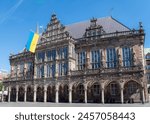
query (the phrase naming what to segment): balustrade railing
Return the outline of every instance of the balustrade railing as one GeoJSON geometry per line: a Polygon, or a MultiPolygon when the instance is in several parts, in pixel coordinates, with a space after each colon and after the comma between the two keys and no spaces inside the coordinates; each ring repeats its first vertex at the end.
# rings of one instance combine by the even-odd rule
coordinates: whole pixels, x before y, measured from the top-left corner
{"type": "Polygon", "coordinates": [[[97,35],[86,37],[81,38],[77,39],[77,40],[81,41],[87,39],[91,39],[95,38],[93,39],[101,38],[105,38],[114,37],[121,36],[134,35],[140,34],[139,30],[130,30],[132,31],[127,31],[117,32],[117,31],[112,33],[108,33],[99,35],[97,35]]]}
{"type": "Polygon", "coordinates": [[[107,73],[120,73],[118,72],[122,73],[120,72],[124,73],[122,72],[127,72],[142,71],[143,69],[143,67],[141,66],[134,66],[130,67],[126,67],[114,68],[106,68],[92,69],[79,70],[71,71],[71,75],[73,76],[80,75],[88,75],[97,74],[104,73],[102,74],[107,73]]]}

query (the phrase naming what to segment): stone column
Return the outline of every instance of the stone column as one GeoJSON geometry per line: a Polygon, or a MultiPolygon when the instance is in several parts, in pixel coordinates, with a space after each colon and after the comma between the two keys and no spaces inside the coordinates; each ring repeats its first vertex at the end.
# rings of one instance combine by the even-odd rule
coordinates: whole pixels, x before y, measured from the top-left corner
{"type": "Polygon", "coordinates": [[[34,86],[34,102],[36,102],[36,96],[37,88],[36,90],[37,86],[35,84],[34,86]]]}
{"type": "Polygon", "coordinates": [[[26,102],[26,98],[27,94],[26,96],[27,92],[27,86],[25,84],[24,95],[24,102],[26,102]]]}
{"type": "Polygon", "coordinates": [[[44,77],[47,78],[47,64],[44,64],[44,77]]]}
{"type": "Polygon", "coordinates": [[[85,99],[85,103],[87,103],[87,85],[84,85],[84,91],[85,99]]]}
{"type": "Polygon", "coordinates": [[[58,103],[59,103],[59,87],[56,83],[56,85],[55,89],[56,87],[55,91],[56,95],[55,93],[55,102],[58,103]]]}
{"type": "Polygon", "coordinates": [[[74,57],[73,56],[72,51],[72,46],[69,42],[68,50],[68,59],[69,59],[68,62],[68,68],[67,72],[68,70],[68,75],[71,75],[72,66],[71,62],[72,63],[70,59],[69,58],[74,57]]]}
{"type": "Polygon", "coordinates": [[[121,101],[121,104],[125,103],[124,102],[124,96],[123,92],[124,88],[123,85],[123,81],[120,81],[120,89],[121,99],[120,97],[121,101]]]}
{"type": "Polygon", "coordinates": [[[104,84],[101,84],[101,90],[102,88],[101,93],[102,97],[101,95],[102,99],[102,104],[106,103],[105,102],[104,97],[104,84]]]}
{"type": "Polygon", "coordinates": [[[103,66],[103,68],[107,67],[106,62],[105,53],[105,49],[102,49],[101,54],[101,59],[102,57],[101,62],[101,66],[103,66]]]}
{"type": "Polygon", "coordinates": [[[44,102],[47,102],[47,85],[45,85],[44,88],[44,102]]]}
{"type": "Polygon", "coordinates": [[[131,50],[132,50],[132,64],[133,66],[137,64],[137,62],[135,54],[135,46],[133,46],[131,50]]]}
{"type": "Polygon", "coordinates": [[[38,78],[37,77],[37,65],[34,65],[34,79],[38,78]]]}
{"type": "Polygon", "coordinates": [[[59,69],[59,65],[58,58],[59,60],[58,53],[58,49],[56,49],[56,63],[55,67],[56,65],[55,70],[56,68],[55,73],[55,77],[57,78],[58,77],[59,69]]]}
{"type": "Polygon", "coordinates": [[[87,51],[86,56],[86,68],[89,69],[91,68],[90,61],[90,48],[87,48],[87,49],[86,53],[87,51]]]}
{"type": "Polygon", "coordinates": [[[145,96],[144,91],[144,87],[142,87],[142,103],[145,103],[145,96]]]}
{"type": "Polygon", "coordinates": [[[123,88],[121,88],[121,103],[123,104],[124,103],[124,99],[123,88]]]}
{"type": "Polygon", "coordinates": [[[122,52],[122,48],[118,47],[117,49],[118,59],[118,67],[119,67],[123,66],[122,59],[123,61],[122,52]]]}
{"type": "Polygon", "coordinates": [[[3,103],[4,99],[4,95],[3,97],[4,93],[4,86],[2,86],[2,93],[1,100],[3,103]]]}
{"type": "Polygon", "coordinates": [[[73,86],[69,85],[69,103],[72,103],[72,87],[73,86]]]}
{"type": "Polygon", "coordinates": [[[18,102],[18,96],[19,88],[18,90],[19,86],[17,84],[16,89],[16,102],[18,102]]]}
{"type": "Polygon", "coordinates": [[[72,64],[71,60],[69,60],[68,65],[68,76],[72,75],[71,74],[72,66],[71,68],[72,64]]]}
{"type": "Polygon", "coordinates": [[[8,102],[10,102],[10,97],[11,91],[11,87],[9,85],[8,90],[8,102]]]}

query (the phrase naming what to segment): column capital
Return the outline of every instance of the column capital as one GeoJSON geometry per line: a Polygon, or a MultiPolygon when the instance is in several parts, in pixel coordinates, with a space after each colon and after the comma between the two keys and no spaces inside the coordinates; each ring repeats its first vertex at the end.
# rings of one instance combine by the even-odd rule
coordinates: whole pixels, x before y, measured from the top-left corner
{"type": "Polygon", "coordinates": [[[84,84],[84,90],[87,90],[87,84],[84,84]]]}
{"type": "Polygon", "coordinates": [[[101,89],[104,90],[104,83],[101,83],[101,89]]]}
{"type": "Polygon", "coordinates": [[[38,91],[37,90],[37,85],[34,85],[34,92],[38,91]]]}
{"type": "Polygon", "coordinates": [[[27,85],[25,85],[24,88],[25,92],[27,92],[27,85]]]}
{"type": "Polygon", "coordinates": [[[47,85],[44,85],[44,90],[46,93],[47,89],[47,85]]]}
{"type": "Polygon", "coordinates": [[[120,88],[123,89],[124,89],[124,86],[122,81],[120,84],[120,88]]]}
{"type": "Polygon", "coordinates": [[[20,91],[19,90],[19,85],[16,85],[16,92],[20,91]]]}
{"type": "Polygon", "coordinates": [[[61,84],[57,83],[55,85],[55,90],[59,90],[59,85],[61,84]]]}

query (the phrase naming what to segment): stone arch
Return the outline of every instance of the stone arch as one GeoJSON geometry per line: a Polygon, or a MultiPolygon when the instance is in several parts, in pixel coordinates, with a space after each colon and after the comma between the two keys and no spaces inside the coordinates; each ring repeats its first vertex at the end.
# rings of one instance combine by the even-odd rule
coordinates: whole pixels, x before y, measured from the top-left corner
{"type": "Polygon", "coordinates": [[[84,96],[84,84],[82,83],[77,83],[79,84],[74,84],[72,88],[72,101],[76,103],[76,102],[80,102],[81,103],[85,102],[84,99],[85,101],[84,96]]]}
{"type": "Polygon", "coordinates": [[[142,84],[138,81],[134,79],[130,79],[125,81],[124,82],[123,86],[124,88],[125,84],[131,81],[135,82],[140,85],[141,85],[141,88],[143,84],[142,84]]]}
{"type": "Polygon", "coordinates": [[[87,101],[90,103],[101,103],[101,87],[100,83],[96,82],[92,83],[90,84],[92,85],[88,85],[87,90],[88,90],[87,95],[87,101]]]}
{"type": "Polygon", "coordinates": [[[24,98],[25,90],[23,86],[19,86],[18,91],[18,101],[23,102],[24,100],[24,98]]]}
{"type": "Polygon", "coordinates": [[[27,98],[26,96],[28,102],[33,102],[34,96],[34,90],[33,86],[27,86],[27,95],[26,93],[27,98]]]}
{"type": "Polygon", "coordinates": [[[64,98],[63,93],[63,86],[61,84],[59,87],[59,102],[63,102],[64,98]]]}
{"type": "Polygon", "coordinates": [[[124,83],[124,92],[123,90],[124,96],[124,102],[127,103],[137,103],[142,101],[142,85],[138,82],[134,80],[128,80],[128,81],[124,83]]]}
{"type": "Polygon", "coordinates": [[[48,86],[47,87],[47,102],[52,102],[52,86],[50,85],[48,86]]]}
{"type": "Polygon", "coordinates": [[[10,100],[10,101],[15,102],[16,100],[16,88],[17,87],[13,86],[11,87],[10,100]]]}
{"type": "Polygon", "coordinates": [[[56,94],[56,87],[57,86],[53,85],[51,87],[51,102],[55,102],[56,94]]]}
{"type": "Polygon", "coordinates": [[[115,81],[111,81],[111,82],[106,83],[104,87],[105,101],[105,103],[120,103],[121,101],[121,90],[119,82],[115,81]]]}
{"type": "Polygon", "coordinates": [[[44,86],[39,86],[38,85],[37,90],[36,96],[37,94],[36,98],[36,101],[39,102],[44,102],[44,86]]]}
{"type": "Polygon", "coordinates": [[[105,81],[104,84],[104,88],[105,88],[109,85],[111,85],[109,84],[114,82],[117,83],[120,87],[120,82],[115,80],[110,80],[112,81],[105,81]]]}
{"type": "Polygon", "coordinates": [[[62,84],[64,85],[60,85],[59,88],[59,102],[66,102],[64,103],[69,102],[69,88],[67,84],[62,84]]]}

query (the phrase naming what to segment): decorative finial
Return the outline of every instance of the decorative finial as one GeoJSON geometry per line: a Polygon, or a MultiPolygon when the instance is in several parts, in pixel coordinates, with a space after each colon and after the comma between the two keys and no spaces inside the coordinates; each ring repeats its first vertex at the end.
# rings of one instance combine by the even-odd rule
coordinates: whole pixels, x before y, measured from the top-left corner
{"type": "Polygon", "coordinates": [[[39,33],[39,27],[37,22],[36,27],[36,33],[39,33]]]}
{"type": "Polygon", "coordinates": [[[139,22],[139,27],[141,31],[143,28],[142,22],[139,22]]]}
{"type": "Polygon", "coordinates": [[[51,20],[56,20],[57,18],[55,13],[53,13],[51,17],[51,20]]]}
{"type": "Polygon", "coordinates": [[[93,17],[90,21],[91,21],[91,26],[96,26],[97,19],[93,17]]]}

